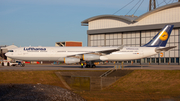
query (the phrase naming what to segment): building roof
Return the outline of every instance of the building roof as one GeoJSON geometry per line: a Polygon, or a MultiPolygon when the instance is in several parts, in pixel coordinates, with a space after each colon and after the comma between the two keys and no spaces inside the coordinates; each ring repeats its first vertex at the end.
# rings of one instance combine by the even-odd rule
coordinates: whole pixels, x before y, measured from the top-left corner
{"type": "Polygon", "coordinates": [[[99,19],[108,18],[115,19],[123,21],[127,23],[130,23],[137,22],[150,15],[160,11],[163,10],[174,7],[179,6],[180,6],[180,2],[176,2],[178,3],[174,3],[170,4],[157,8],[142,15],[138,17],[136,16],[129,16],[125,15],[125,16],[120,15],[122,16],[114,15],[100,15],[89,18],[81,22],[81,25],[84,26],[88,26],[88,23],[91,21],[99,19]]]}
{"type": "Polygon", "coordinates": [[[128,23],[129,22],[133,22],[134,19],[138,17],[136,16],[124,16],[110,15],[97,15],[99,16],[95,16],[87,19],[81,22],[82,25],[84,26],[88,25],[88,22],[99,19],[106,18],[114,18],[114,19],[126,21],[128,23]]]}
{"type": "Polygon", "coordinates": [[[180,2],[176,2],[178,3],[174,3],[163,6],[160,7],[150,11],[142,15],[135,19],[133,20],[135,21],[139,21],[147,16],[148,16],[157,12],[167,9],[174,7],[180,6],[180,2]]]}

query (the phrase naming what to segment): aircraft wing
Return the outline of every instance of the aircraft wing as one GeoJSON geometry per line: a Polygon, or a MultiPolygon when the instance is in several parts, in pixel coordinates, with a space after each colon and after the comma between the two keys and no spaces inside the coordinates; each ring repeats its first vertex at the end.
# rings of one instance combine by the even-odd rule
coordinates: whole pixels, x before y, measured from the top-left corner
{"type": "Polygon", "coordinates": [[[115,49],[105,50],[93,52],[96,53],[102,53],[109,54],[113,52],[121,50],[124,46],[124,45],[121,46],[115,49]]]}
{"type": "Polygon", "coordinates": [[[123,45],[119,47],[114,49],[110,49],[98,51],[95,51],[84,53],[71,55],[66,56],[69,57],[76,56],[86,54],[99,53],[109,54],[113,52],[121,50],[124,46],[125,45],[123,45]]]}
{"type": "Polygon", "coordinates": [[[170,46],[170,47],[158,48],[154,49],[156,50],[154,51],[158,53],[162,51],[167,51],[173,48],[178,47],[176,46],[170,46]]]}

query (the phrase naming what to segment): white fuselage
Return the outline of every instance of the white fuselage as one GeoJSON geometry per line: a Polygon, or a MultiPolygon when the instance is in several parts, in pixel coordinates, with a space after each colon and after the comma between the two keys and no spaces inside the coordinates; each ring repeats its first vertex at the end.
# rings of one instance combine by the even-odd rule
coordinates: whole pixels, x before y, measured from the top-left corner
{"type": "MultiPolygon", "coordinates": [[[[63,61],[63,58],[74,55],[90,53],[91,52],[95,52],[112,49],[116,49],[119,47],[23,47],[21,48],[13,49],[13,52],[10,52],[6,53],[6,56],[10,57],[10,58],[27,61],[63,61]]],[[[104,55],[100,56],[100,60],[104,61],[109,60],[114,60],[121,61],[138,59],[146,57],[157,54],[155,51],[155,48],[157,47],[122,47],[124,48],[119,50],[121,51],[116,51],[109,54],[104,55]]]]}

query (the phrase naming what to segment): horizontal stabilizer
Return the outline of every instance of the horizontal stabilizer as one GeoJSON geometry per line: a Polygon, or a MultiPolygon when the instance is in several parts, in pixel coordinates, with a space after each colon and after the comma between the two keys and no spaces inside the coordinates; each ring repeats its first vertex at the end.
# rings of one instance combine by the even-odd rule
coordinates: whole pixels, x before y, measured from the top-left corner
{"type": "Polygon", "coordinates": [[[154,49],[156,50],[154,51],[158,53],[162,51],[167,51],[173,48],[178,47],[176,46],[170,46],[170,47],[158,48],[154,49]]]}
{"type": "Polygon", "coordinates": [[[124,45],[121,46],[117,48],[120,50],[123,49],[124,45]]]}

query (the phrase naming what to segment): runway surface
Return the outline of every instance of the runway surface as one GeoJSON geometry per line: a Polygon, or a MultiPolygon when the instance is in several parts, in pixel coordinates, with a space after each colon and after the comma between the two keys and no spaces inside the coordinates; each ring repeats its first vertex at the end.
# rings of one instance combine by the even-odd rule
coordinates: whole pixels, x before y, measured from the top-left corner
{"type": "MultiPolygon", "coordinates": [[[[1,66],[0,64],[0,70],[108,70],[114,68],[115,65],[97,65],[97,67],[95,68],[81,68],[80,65],[50,65],[52,64],[46,65],[38,65],[26,64],[26,66],[25,67],[15,66],[1,66]]],[[[138,69],[154,70],[180,70],[180,65],[124,65],[124,68],[123,69],[133,69],[131,70],[138,69]]],[[[122,69],[122,67],[120,68],[122,69]]]]}

